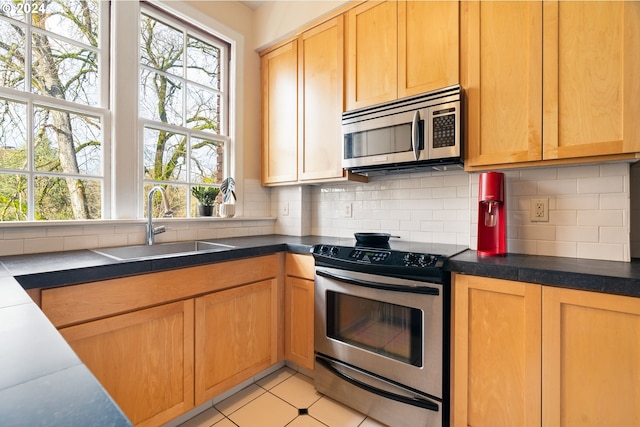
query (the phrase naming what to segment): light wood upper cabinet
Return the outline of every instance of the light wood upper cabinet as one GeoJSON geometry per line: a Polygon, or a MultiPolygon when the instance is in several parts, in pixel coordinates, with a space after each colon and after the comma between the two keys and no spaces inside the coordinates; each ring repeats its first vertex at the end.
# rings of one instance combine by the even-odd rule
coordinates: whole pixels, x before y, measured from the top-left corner
{"type": "Polygon", "coordinates": [[[419,94],[449,86],[459,84],[459,6],[457,1],[413,1],[400,0],[398,6],[398,98],[419,94]]]}
{"type": "Polygon", "coordinates": [[[262,95],[262,185],[292,182],[297,181],[298,175],[297,169],[298,153],[297,126],[298,119],[297,106],[297,39],[286,44],[262,56],[261,61],[262,95]]]}
{"type": "Polygon", "coordinates": [[[196,299],[195,366],[196,378],[195,382],[196,404],[204,403],[226,390],[259,373],[278,361],[278,296],[276,279],[271,279],[208,295],[196,299]]]}
{"type": "Polygon", "coordinates": [[[389,0],[384,2],[367,2],[347,11],[347,99],[346,106],[348,111],[436,89],[459,83],[459,2],[444,1],[440,2],[434,1],[419,2],[402,0],[398,1],[389,0]]]}
{"type": "Polygon", "coordinates": [[[467,94],[467,151],[466,166],[517,165],[521,166],[564,163],[634,157],[633,153],[640,152],[640,124],[636,118],[640,115],[640,82],[634,76],[640,67],[640,25],[640,3],[620,1],[602,2],[581,1],[507,2],[463,2],[462,49],[462,82],[467,94]]]}
{"type": "Polygon", "coordinates": [[[459,426],[620,426],[640,425],[640,298],[613,295],[503,280],[455,274],[453,279],[452,426],[459,426]]]}
{"type": "Polygon", "coordinates": [[[540,426],[541,360],[540,312],[541,286],[509,281],[462,275],[455,275],[453,284],[454,318],[452,328],[453,345],[452,380],[452,426],[496,427],[501,426],[540,426]]]}
{"type": "Polygon", "coordinates": [[[634,1],[580,2],[564,1],[560,2],[544,1],[544,12],[544,155],[544,159],[553,159],[640,152],[640,78],[640,2],[634,1]]]}
{"type": "Polygon", "coordinates": [[[314,260],[311,255],[293,254],[288,253],[286,257],[285,302],[285,358],[307,369],[314,369],[314,279],[315,273],[314,260]]]}
{"type": "Polygon", "coordinates": [[[344,53],[344,16],[339,16],[305,32],[298,38],[299,81],[298,85],[299,89],[300,122],[299,127],[299,177],[300,181],[323,180],[343,177],[342,158],[342,141],[341,116],[343,111],[344,53]]]}
{"type": "Polygon", "coordinates": [[[193,300],[186,300],[60,329],[61,334],[116,402],[133,424],[140,426],[158,426],[186,412],[194,407],[193,347],[194,343],[193,326],[193,300]]]}
{"type": "Polygon", "coordinates": [[[640,298],[612,295],[558,288],[543,287],[543,361],[542,426],[635,426],[640,425],[640,298]]]}
{"type": "Polygon", "coordinates": [[[347,12],[347,100],[346,105],[347,111],[391,100],[397,99],[397,3],[392,0],[380,2],[374,1],[364,3],[352,9],[347,12]]]}
{"type": "Polygon", "coordinates": [[[478,2],[462,2],[468,24],[462,28],[466,31],[463,41],[463,56],[467,62],[466,73],[463,82],[467,98],[467,157],[464,164],[471,166],[521,162],[541,160],[542,128],[542,2],[523,1],[505,2],[482,1],[478,2]]]}

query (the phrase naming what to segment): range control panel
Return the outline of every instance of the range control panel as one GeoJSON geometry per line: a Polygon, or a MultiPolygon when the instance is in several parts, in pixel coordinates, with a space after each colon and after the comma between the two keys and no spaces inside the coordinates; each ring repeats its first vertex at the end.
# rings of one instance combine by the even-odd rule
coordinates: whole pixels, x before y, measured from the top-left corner
{"type": "Polygon", "coordinates": [[[435,255],[420,253],[405,252],[371,248],[346,247],[340,246],[319,245],[314,248],[314,254],[337,260],[365,264],[384,265],[392,267],[435,268],[442,266],[438,263],[442,257],[435,255]]]}

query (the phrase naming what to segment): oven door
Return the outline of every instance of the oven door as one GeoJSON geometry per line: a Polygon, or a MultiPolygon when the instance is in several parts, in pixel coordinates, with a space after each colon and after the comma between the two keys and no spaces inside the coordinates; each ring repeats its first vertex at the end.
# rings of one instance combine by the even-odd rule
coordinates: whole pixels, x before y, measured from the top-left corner
{"type": "Polygon", "coordinates": [[[443,285],[401,279],[324,267],[316,267],[315,314],[315,352],[390,381],[439,399],[443,399],[443,285]]]}

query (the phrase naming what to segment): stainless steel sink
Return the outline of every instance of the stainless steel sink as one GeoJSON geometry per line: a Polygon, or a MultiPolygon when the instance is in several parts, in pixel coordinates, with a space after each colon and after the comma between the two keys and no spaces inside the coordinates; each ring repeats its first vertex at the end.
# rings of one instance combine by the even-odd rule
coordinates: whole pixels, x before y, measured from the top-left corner
{"type": "Polygon", "coordinates": [[[202,241],[187,241],[181,242],[148,245],[126,246],[96,249],[92,249],[93,252],[118,260],[128,260],[157,258],[198,253],[213,252],[227,250],[233,248],[233,246],[202,241]]]}

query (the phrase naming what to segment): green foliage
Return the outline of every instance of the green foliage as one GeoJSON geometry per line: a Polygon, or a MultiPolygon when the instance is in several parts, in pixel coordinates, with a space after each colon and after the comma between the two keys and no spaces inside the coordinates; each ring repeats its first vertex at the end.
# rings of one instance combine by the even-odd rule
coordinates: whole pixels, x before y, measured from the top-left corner
{"type": "Polygon", "coordinates": [[[219,187],[205,186],[196,186],[191,189],[192,195],[199,201],[201,205],[208,206],[213,206],[220,191],[219,187]]]}

